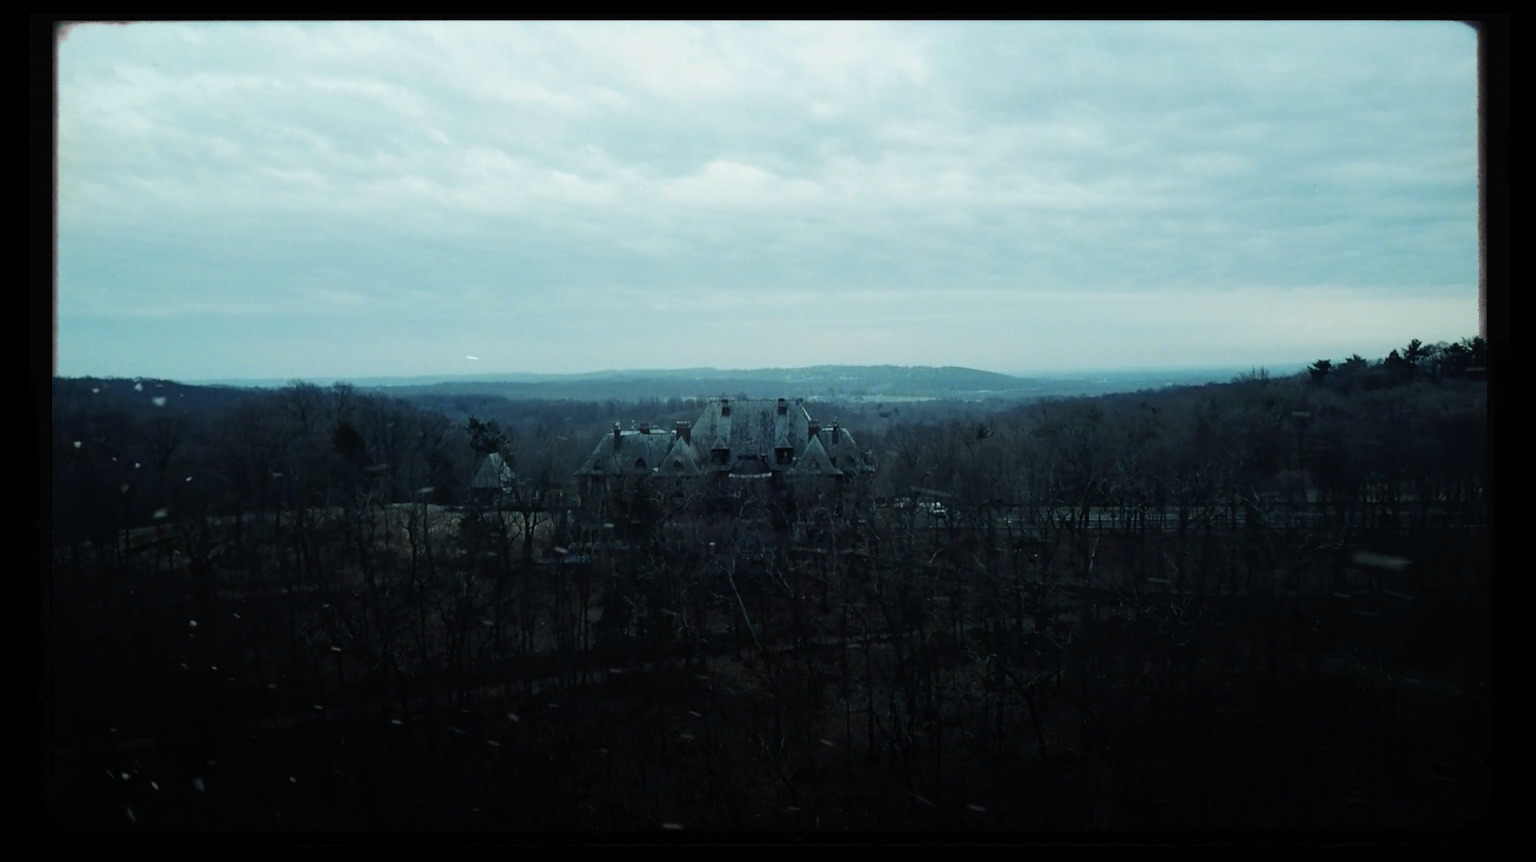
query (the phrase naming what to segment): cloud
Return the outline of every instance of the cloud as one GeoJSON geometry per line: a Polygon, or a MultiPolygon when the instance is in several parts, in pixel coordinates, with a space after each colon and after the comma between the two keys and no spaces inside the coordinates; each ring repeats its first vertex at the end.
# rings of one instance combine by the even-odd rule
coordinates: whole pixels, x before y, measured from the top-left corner
{"type": "MultiPolygon", "coordinates": [[[[931,332],[947,296],[987,296],[982,308],[1036,307],[1063,331],[1083,325],[1075,306],[1178,307],[1180,291],[1329,291],[1363,333],[1383,319],[1392,296],[1461,303],[1477,286],[1475,36],[1457,25],[1422,22],[831,23],[316,22],[165,24],[75,28],[59,52],[60,368],[84,371],[75,320],[250,317],[249,336],[272,343],[271,321],[348,314],[396,340],[421,320],[533,320],[580,336],[541,357],[588,364],[628,325],[701,330],[717,323],[708,308],[780,308],[801,297],[842,329],[821,351],[962,352],[976,341],[965,330],[931,332]],[[655,319],[615,295],[696,299],[655,319]]],[[[351,352],[381,363],[456,355],[448,343],[414,354],[357,344],[351,352]]],[[[1085,329],[1077,351],[1120,350],[1085,329]]],[[[1306,339],[1265,332],[1274,349],[1306,339]]],[[[1012,366],[1035,354],[1015,345],[1012,366]]],[[[1281,314],[1302,331],[1319,324],[1281,314]]]]}

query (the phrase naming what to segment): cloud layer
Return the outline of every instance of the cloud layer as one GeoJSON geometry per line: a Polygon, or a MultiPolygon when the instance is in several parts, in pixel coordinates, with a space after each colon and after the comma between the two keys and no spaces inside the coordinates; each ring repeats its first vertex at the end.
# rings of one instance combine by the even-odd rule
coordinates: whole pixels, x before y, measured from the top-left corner
{"type": "Polygon", "coordinates": [[[185,379],[716,365],[731,367],[839,362],[964,364],[1000,370],[1293,361],[1472,334],[1477,326],[1476,34],[1452,23],[454,23],[85,24],[66,31],[58,47],[59,374],[157,374],[185,379]]]}

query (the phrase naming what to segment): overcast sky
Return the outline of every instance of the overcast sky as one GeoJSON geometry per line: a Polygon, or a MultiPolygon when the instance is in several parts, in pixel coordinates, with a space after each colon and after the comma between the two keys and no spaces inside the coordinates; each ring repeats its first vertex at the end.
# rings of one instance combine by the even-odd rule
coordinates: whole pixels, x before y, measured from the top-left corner
{"type": "Polygon", "coordinates": [[[1413,339],[1454,341],[1478,331],[1477,69],[1475,31],[1455,22],[1231,23],[270,23],[76,25],[58,44],[57,373],[197,380],[696,367],[792,367],[823,363],[959,365],[1016,373],[1098,368],[1276,364],[1384,353],[1413,339]]]}

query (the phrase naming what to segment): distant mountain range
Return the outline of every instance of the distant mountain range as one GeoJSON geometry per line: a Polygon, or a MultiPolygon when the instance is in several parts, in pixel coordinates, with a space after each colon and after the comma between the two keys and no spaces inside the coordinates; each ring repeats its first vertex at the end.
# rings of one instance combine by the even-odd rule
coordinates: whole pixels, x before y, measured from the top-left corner
{"type": "MultiPolygon", "coordinates": [[[[1045,397],[1102,394],[1168,386],[1225,382],[1252,369],[1232,367],[1188,369],[1101,371],[1022,377],[961,367],[823,365],[788,369],[721,370],[712,368],[619,370],[568,374],[536,374],[522,373],[356,378],[347,381],[363,389],[387,390],[392,395],[470,395],[543,400],[627,400],[725,395],[758,398],[794,396],[885,399],[946,398],[975,401],[994,399],[1014,401],[1045,397]]],[[[290,380],[220,380],[201,383],[247,387],[285,386],[290,380]]],[[[1276,376],[1301,371],[1303,364],[1270,370],[1276,376]]],[[[310,378],[308,382],[327,385],[339,380],[310,378]]]]}

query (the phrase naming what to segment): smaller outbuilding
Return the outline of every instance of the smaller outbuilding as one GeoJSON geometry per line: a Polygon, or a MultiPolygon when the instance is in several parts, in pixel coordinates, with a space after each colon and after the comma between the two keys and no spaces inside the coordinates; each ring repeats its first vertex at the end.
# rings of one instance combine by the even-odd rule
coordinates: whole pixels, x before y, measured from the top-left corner
{"type": "Polygon", "coordinates": [[[469,492],[472,499],[487,502],[509,495],[514,487],[515,475],[510,467],[499,453],[492,452],[487,455],[470,483],[469,492]]]}

